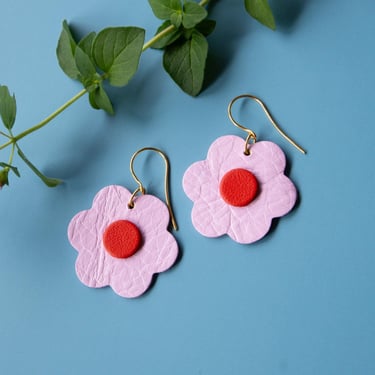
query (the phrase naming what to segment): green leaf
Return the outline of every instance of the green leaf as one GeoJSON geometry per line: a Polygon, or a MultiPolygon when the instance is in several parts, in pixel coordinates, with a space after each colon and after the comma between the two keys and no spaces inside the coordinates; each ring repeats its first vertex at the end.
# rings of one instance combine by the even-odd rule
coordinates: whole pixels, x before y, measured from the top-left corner
{"type": "Polygon", "coordinates": [[[216,26],[216,21],[207,19],[204,20],[195,26],[196,31],[197,30],[205,36],[207,36],[211,34],[214,30],[216,26]]]}
{"type": "Polygon", "coordinates": [[[79,41],[78,45],[92,60],[92,53],[93,43],[96,36],[96,34],[95,32],[91,32],[79,41]]]}
{"type": "Polygon", "coordinates": [[[11,96],[10,94],[7,86],[1,86],[0,84],[0,114],[3,122],[6,128],[10,130],[13,126],[16,118],[16,102],[15,95],[11,96]]]}
{"type": "Polygon", "coordinates": [[[207,13],[206,9],[197,3],[188,1],[184,4],[183,11],[182,23],[184,27],[185,28],[190,29],[188,28],[193,28],[195,26],[207,17],[208,13],[207,13]]]}
{"type": "Polygon", "coordinates": [[[2,162],[0,162],[0,166],[4,168],[7,168],[13,171],[16,175],[16,176],[20,177],[20,174],[17,168],[9,164],[2,162]]]}
{"type": "Polygon", "coordinates": [[[181,89],[190,95],[195,96],[201,91],[204,78],[204,73],[208,49],[208,44],[204,36],[197,31],[193,31],[191,39],[180,43],[175,43],[167,48],[164,54],[163,63],[165,69],[176,83],[181,87],[181,89]]]}
{"type": "Polygon", "coordinates": [[[172,14],[171,15],[170,20],[173,25],[177,28],[179,28],[182,22],[182,16],[183,18],[182,11],[178,11],[180,12],[176,12],[172,14]]]}
{"type": "Polygon", "coordinates": [[[77,46],[75,52],[75,57],[76,65],[78,69],[80,74],[79,77],[80,81],[84,84],[85,87],[92,85],[97,73],[94,65],[90,58],[84,51],[81,47],[77,46]]]}
{"type": "Polygon", "coordinates": [[[41,172],[29,161],[25,155],[17,145],[17,150],[18,154],[21,158],[37,176],[49,187],[55,187],[62,183],[63,182],[59,179],[51,178],[47,177],[41,172]]]}
{"type": "Polygon", "coordinates": [[[108,96],[103,87],[102,83],[100,83],[100,84],[96,89],[89,93],[89,100],[92,107],[96,109],[101,109],[105,110],[108,114],[113,115],[114,115],[114,112],[112,104],[108,96]]]}
{"type": "Polygon", "coordinates": [[[125,86],[137,71],[145,36],[145,30],[137,27],[117,27],[115,28],[108,28],[101,31],[95,38],[93,46],[93,56],[96,64],[106,75],[111,85],[116,86],[125,86]]]}
{"type": "MultiPolygon", "coordinates": [[[[149,0],[149,3],[155,16],[160,19],[165,20],[171,20],[171,16],[174,14],[178,13],[182,14],[182,8],[180,0],[149,0]]],[[[172,23],[174,23],[173,20],[172,23]]]]}
{"type": "Polygon", "coordinates": [[[59,64],[61,68],[65,73],[68,76],[73,79],[77,79],[79,75],[79,71],[76,65],[75,59],[74,54],[75,56],[76,43],[72,35],[68,25],[67,21],[63,20],[63,28],[60,35],[56,51],[59,64]]]}
{"type": "MultiPolygon", "coordinates": [[[[152,48],[157,49],[163,49],[177,40],[182,34],[182,30],[178,29],[174,29],[174,30],[157,41],[157,42],[153,43],[152,48]]],[[[156,35],[163,31],[172,25],[170,21],[166,20],[157,30],[156,35]]]]}
{"type": "Polygon", "coordinates": [[[245,0],[245,7],[248,13],[254,18],[264,25],[270,28],[270,29],[275,30],[276,28],[275,20],[271,9],[269,5],[268,0],[245,0]]]}

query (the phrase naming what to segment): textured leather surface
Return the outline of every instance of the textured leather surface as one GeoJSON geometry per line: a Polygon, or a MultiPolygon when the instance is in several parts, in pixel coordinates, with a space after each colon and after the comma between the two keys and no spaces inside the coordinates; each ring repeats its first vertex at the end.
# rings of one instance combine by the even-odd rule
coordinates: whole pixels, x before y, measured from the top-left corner
{"type": "Polygon", "coordinates": [[[291,210],[295,203],[297,195],[296,188],[289,178],[284,175],[284,171],[286,163],[284,153],[276,144],[266,141],[258,142],[250,146],[252,153],[248,156],[244,154],[244,140],[236,136],[223,136],[214,141],[208,152],[207,159],[195,163],[188,168],[183,177],[183,187],[186,194],[194,203],[192,211],[192,221],[195,228],[203,235],[209,237],[216,237],[226,234],[238,243],[251,243],[260,239],[268,232],[273,218],[283,216],[291,210]],[[220,195],[219,185],[222,178],[228,171],[237,168],[243,168],[252,172],[258,180],[259,186],[259,192],[257,196],[247,207],[233,207],[224,202],[220,195]]]}
{"type": "Polygon", "coordinates": [[[151,282],[153,274],[163,272],[172,266],[178,256],[178,246],[176,240],[167,230],[169,219],[169,211],[165,204],[155,196],[149,195],[136,196],[134,209],[127,208],[131,193],[122,186],[113,185],[103,188],[95,197],[91,209],[79,212],[71,221],[68,227],[68,237],[72,245],[79,253],[76,262],[76,273],[81,282],[87,286],[97,288],[107,286],[111,286],[116,293],[124,297],[137,297],[146,291],[151,282]],[[143,241],[142,246],[133,256],[125,259],[113,258],[104,248],[102,239],[103,233],[108,225],[117,220],[128,220],[134,223],[140,229],[143,241]]]}

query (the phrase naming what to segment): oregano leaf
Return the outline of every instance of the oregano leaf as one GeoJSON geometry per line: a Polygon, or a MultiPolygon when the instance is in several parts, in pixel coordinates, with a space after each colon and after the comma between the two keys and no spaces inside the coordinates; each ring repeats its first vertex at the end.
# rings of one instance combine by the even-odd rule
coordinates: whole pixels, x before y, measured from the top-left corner
{"type": "Polygon", "coordinates": [[[268,27],[273,30],[277,29],[274,17],[270,6],[267,0],[245,0],[245,7],[248,13],[254,18],[264,25],[268,27]]]}
{"type": "Polygon", "coordinates": [[[75,60],[77,68],[80,74],[79,73],[79,78],[82,83],[83,83],[85,87],[90,86],[93,82],[94,78],[96,75],[96,69],[93,63],[90,58],[84,51],[81,47],[77,46],[75,52],[75,60]]]}
{"type": "Polygon", "coordinates": [[[0,85],[0,113],[3,123],[7,129],[11,130],[13,126],[16,118],[16,102],[15,95],[10,95],[8,87],[0,85]]]}
{"type": "Polygon", "coordinates": [[[92,53],[93,43],[96,36],[96,34],[95,32],[91,32],[80,40],[78,44],[78,48],[79,47],[89,56],[93,63],[92,53]]]}
{"type": "Polygon", "coordinates": [[[93,56],[96,64],[105,74],[112,86],[125,86],[137,71],[145,36],[145,30],[137,27],[115,27],[102,30],[95,38],[93,46],[93,56]]]}
{"type": "Polygon", "coordinates": [[[165,20],[171,20],[171,16],[174,14],[182,13],[182,8],[180,0],[149,0],[149,3],[155,16],[160,19],[165,20]]]}
{"type": "Polygon", "coordinates": [[[194,2],[189,1],[184,3],[183,10],[182,23],[184,27],[188,29],[192,28],[202,21],[202,20],[206,18],[208,14],[205,8],[200,5],[199,4],[194,2]]]}
{"type": "Polygon", "coordinates": [[[68,23],[65,19],[62,24],[63,29],[66,33],[69,39],[69,42],[74,53],[74,51],[75,47],[77,43],[76,44],[75,38],[74,38],[68,23]]]}
{"type": "Polygon", "coordinates": [[[89,102],[92,107],[93,108],[97,110],[101,109],[96,102],[95,97],[95,93],[94,95],[95,91],[99,88],[97,86],[97,88],[91,91],[88,96],[89,96],[89,102]]]}
{"type": "Polygon", "coordinates": [[[76,43],[72,35],[66,20],[63,20],[63,27],[59,38],[57,47],[56,52],[58,60],[59,65],[66,75],[73,79],[77,79],[79,75],[79,71],[76,65],[74,54],[75,56],[76,43]]]}
{"type": "Polygon", "coordinates": [[[62,183],[63,182],[59,179],[54,178],[50,178],[46,176],[41,172],[29,161],[25,155],[17,145],[17,150],[18,154],[21,158],[37,176],[49,187],[55,187],[62,183]]]}
{"type": "Polygon", "coordinates": [[[179,28],[182,22],[182,16],[183,18],[182,11],[180,11],[171,14],[170,19],[171,23],[177,28],[179,28]]]}
{"type": "Polygon", "coordinates": [[[211,34],[214,30],[216,26],[216,22],[215,20],[205,19],[194,27],[194,28],[205,36],[207,36],[211,34]]]}
{"type": "MultiPolygon", "coordinates": [[[[163,49],[177,40],[182,34],[182,30],[178,29],[175,29],[175,30],[166,35],[157,41],[157,42],[153,43],[152,48],[157,49],[163,49]]],[[[167,20],[158,28],[155,35],[159,34],[160,33],[172,25],[171,21],[167,20]]]]}
{"type": "Polygon", "coordinates": [[[182,90],[192,96],[198,95],[202,88],[204,77],[204,73],[208,49],[208,44],[206,38],[198,31],[194,30],[190,40],[185,41],[172,44],[166,48],[163,59],[163,65],[165,69],[182,90]]]}
{"type": "Polygon", "coordinates": [[[89,100],[92,107],[96,109],[101,109],[105,110],[108,114],[113,115],[114,113],[113,107],[111,102],[106,92],[103,87],[102,83],[100,83],[98,87],[96,89],[89,93],[89,100]]]}

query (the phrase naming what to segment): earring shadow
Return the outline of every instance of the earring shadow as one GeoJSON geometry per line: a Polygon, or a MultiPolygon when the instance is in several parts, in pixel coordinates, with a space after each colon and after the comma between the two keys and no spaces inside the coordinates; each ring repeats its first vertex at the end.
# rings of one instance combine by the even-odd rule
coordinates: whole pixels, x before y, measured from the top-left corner
{"type": "MultiPolygon", "coordinates": [[[[271,223],[271,225],[268,233],[271,234],[274,232],[279,224],[281,218],[274,218],[271,223]]],[[[301,199],[299,194],[297,192],[297,196],[295,204],[293,207],[293,209],[286,215],[290,215],[293,216],[294,213],[300,205],[301,203],[301,199]]],[[[265,237],[261,240],[261,241],[265,240],[265,237]]]]}
{"type": "MultiPolygon", "coordinates": [[[[170,269],[169,269],[162,273],[168,272],[174,268],[178,266],[178,265],[181,261],[183,257],[183,249],[181,245],[179,243],[178,246],[178,254],[175,263],[172,265],[170,269]]],[[[143,295],[139,297],[141,298],[146,296],[151,292],[155,285],[159,276],[159,273],[152,275],[152,279],[150,284],[148,288],[145,293],[141,294],[143,295]]]]}

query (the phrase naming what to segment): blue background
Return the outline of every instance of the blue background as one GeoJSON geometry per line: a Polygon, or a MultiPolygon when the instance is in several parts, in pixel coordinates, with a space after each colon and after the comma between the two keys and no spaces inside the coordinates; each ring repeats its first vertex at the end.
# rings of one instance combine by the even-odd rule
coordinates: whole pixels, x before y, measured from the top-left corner
{"type": "MultiPolygon", "coordinates": [[[[149,50],[142,55],[140,71],[125,89],[110,90],[117,112],[114,118],[90,108],[84,97],[45,128],[20,142],[27,156],[47,174],[65,179],[65,184],[55,189],[47,189],[20,160],[16,160],[23,178],[11,177],[10,185],[0,191],[0,374],[216,374],[321,374],[375,374],[374,232],[375,186],[374,160],[375,8],[373,0],[354,2],[350,0],[282,0],[272,2],[279,28],[274,33],[247,17],[241,1],[220,0],[211,11],[211,17],[217,20],[217,28],[210,38],[210,85],[198,98],[191,98],[179,90],[162,69],[160,52],[149,50]],[[141,298],[130,300],[119,297],[109,288],[91,290],[80,283],[73,268],[77,253],[67,241],[66,228],[74,213],[89,207],[96,192],[108,184],[119,184],[135,189],[127,166],[134,151],[145,146],[161,147],[171,160],[171,195],[180,230],[175,233],[182,254],[180,262],[157,278],[155,286],[141,298]],[[260,139],[273,140],[283,148],[288,158],[288,173],[300,192],[300,202],[263,240],[251,245],[238,245],[228,238],[210,239],[200,236],[190,224],[191,204],[181,188],[182,174],[192,162],[204,159],[211,141],[224,134],[244,135],[228,121],[225,108],[232,97],[247,92],[262,97],[282,127],[309,152],[304,157],[271,128],[259,107],[250,103],[236,108],[236,117],[255,131],[260,139]]],[[[69,21],[78,35],[109,26],[134,25],[145,27],[149,40],[158,24],[146,1],[48,1],[1,1],[0,30],[0,81],[16,93],[18,108],[16,134],[41,120],[80,90],[79,85],[65,76],[57,65],[55,49],[63,18],[69,21]]],[[[157,156],[142,156],[135,166],[149,192],[162,197],[163,165],[157,156]]],[[[7,161],[9,151],[2,151],[0,159],[7,161]]]]}

